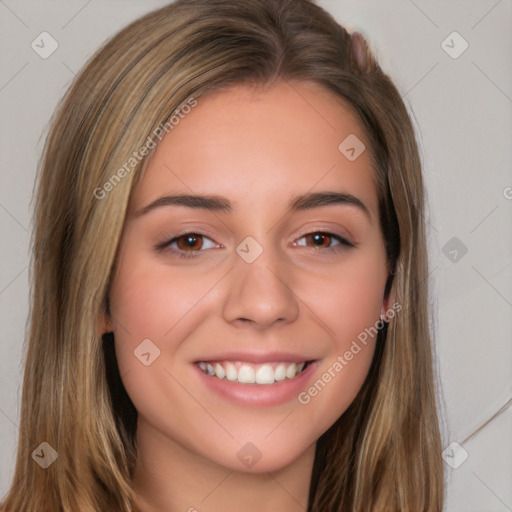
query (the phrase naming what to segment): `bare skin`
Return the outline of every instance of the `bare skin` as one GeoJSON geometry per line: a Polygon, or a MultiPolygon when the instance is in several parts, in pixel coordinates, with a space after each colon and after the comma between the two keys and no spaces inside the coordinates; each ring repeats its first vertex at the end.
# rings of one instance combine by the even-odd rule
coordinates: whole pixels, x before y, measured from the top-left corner
{"type": "MultiPolygon", "coordinates": [[[[368,372],[376,342],[370,337],[356,354],[352,344],[364,329],[374,325],[391,305],[392,297],[383,296],[387,275],[385,247],[378,219],[378,196],[370,164],[369,146],[355,115],[339,100],[313,83],[280,83],[269,89],[240,86],[198,99],[198,105],[160,142],[132,196],[110,297],[111,317],[105,319],[105,330],[113,330],[122,381],[139,414],[137,437],[139,457],[134,479],[142,511],[248,512],[266,510],[302,512],[306,509],[316,441],[352,403],[368,372]],[[305,368],[300,387],[274,404],[257,403],[262,389],[290,389],[291,380],[275,384],[239,384],[249,396],[235,399],[218,391],[212,377],[199,370],[197,362],[228,358],[231,353],[278,363],[293,357],[314,362],[305,368]],[[173,194],[216,195],[232,202],[231,212],[164,204],[142,211],[158,199],[173,194]],[[356,198],[363,206],[345,202],[289,212],[289,201],[296,196],[317,192],[339,192],[356,198]],[[352,162],[337,147],[351,134],[355,134],[367,148],[352,162]],[[145,351],[153,361],[147,366],[133,353],[145,339],[151,340],[145,351]],[[263,251],[250,263],[243,256],[259,249],[263,251]],[[178,253],[194,252],[195,256],[180,259],[178,253]],[[326,385],[308,392],[319,379],[326,385]],[[345,364],[332,369],[341,356],[345,364]]],[[[232,385],[223,379],[224,390],[232,385]]]]}

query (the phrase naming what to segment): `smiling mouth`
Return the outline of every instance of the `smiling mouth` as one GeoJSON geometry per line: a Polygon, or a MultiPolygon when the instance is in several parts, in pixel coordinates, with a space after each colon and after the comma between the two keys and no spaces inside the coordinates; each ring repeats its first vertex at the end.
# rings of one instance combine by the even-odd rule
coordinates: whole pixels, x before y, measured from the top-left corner
{"type": "Polygon", "coordinates": [[[218,379],[247,384],[256,384],[267,385],[293,379],[302,373],[305,369],[312,361],[306,361],[297,363],[293,362],[271,362],[259,364],[237,361],[201,361],[196,364],[205,374],[218,379]]]}

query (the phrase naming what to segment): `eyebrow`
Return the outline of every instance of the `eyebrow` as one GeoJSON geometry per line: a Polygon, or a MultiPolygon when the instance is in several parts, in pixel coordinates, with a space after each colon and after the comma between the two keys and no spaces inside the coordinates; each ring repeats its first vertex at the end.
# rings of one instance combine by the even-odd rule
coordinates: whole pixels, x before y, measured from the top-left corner
{"type": "MultiPolygon", "coordinates": [[[[136,217],[142,215],[157,208],[167,206],[182,206],[195,209],[202,209],[213,212],[233,213],[233,206],[230,200],[224,197],[213,195],[199,195],[179,194],[177,195],[168,195],[159,198],[135,213],[136,217]]],[[[370,218],[371,216],[369,209],[361,200],[351,194],[339,192],[327,191],[323,192],[308,193],[294,197],[289,202],[288,208],[290,212],[304,211],[327,206],[338,205],[352,206],[358,208],[370,218]]]]}

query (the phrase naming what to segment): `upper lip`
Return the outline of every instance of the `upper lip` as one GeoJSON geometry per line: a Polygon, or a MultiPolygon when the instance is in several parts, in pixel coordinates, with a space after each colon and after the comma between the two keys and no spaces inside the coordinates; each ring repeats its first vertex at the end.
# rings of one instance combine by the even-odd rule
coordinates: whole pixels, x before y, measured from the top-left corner
{"type": "Polygon", "coordinates": [[[295,362],[297,363],[316,360],[316,358],[290,352],[282,352],[278,351],[268,352],[258,352],[226,352],[216,353],[215,355],[205,356],[195,360],[195,362],[224,361],[228,361],[237,362],[235,361],[246,362],[256,364],[268,362],[295,362]]]}

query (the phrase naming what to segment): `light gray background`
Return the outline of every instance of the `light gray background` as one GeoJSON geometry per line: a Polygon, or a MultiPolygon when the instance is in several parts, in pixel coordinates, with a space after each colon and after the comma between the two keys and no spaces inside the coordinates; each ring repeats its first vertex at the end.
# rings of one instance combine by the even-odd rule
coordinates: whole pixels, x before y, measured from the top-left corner
{"type": "MultiPolygon", "coordinates": [[[[364,33],[374,48],[384,70],[393,77],[418,127],[429,203],[432,304],[442,405],[444,448],[456,440],[469,456],[456,470],[446,463],[447,489],[447,512],[512,512],[512,377],[512,172],[512,65],[511,0],[439,1],[418,0],[370,1],[318,0],[350,31],[356,29],[364,33]],[[441,43],[456,30],[470,46],[456,59],[448,55],[441,43]],[[444,245],[455,236],[468,250],[464,256],[457,246],[444,245]],[[468,438],[499,411],[502,411],[472,437],[468,438]]],[[[108,37],[140,15],[167,4],[162,0],[94,0],[28,1],[0,0],[1,75],[0,80],[1,127],[0,220],[1,265],[0,273],[0,496],[6,492],[12,476],[18,430],[24,332],[28,313],[30,218],[34,177],[49,120],[61,95],[89,56],[108,37]],[[44,60],[31,48],[31,42],[44,30],[58,41],[58,50],[44,60]]],[[[462,48],[460,40],[449,38],[444,45],[452,46],[452,52],[462,48]]]]}

